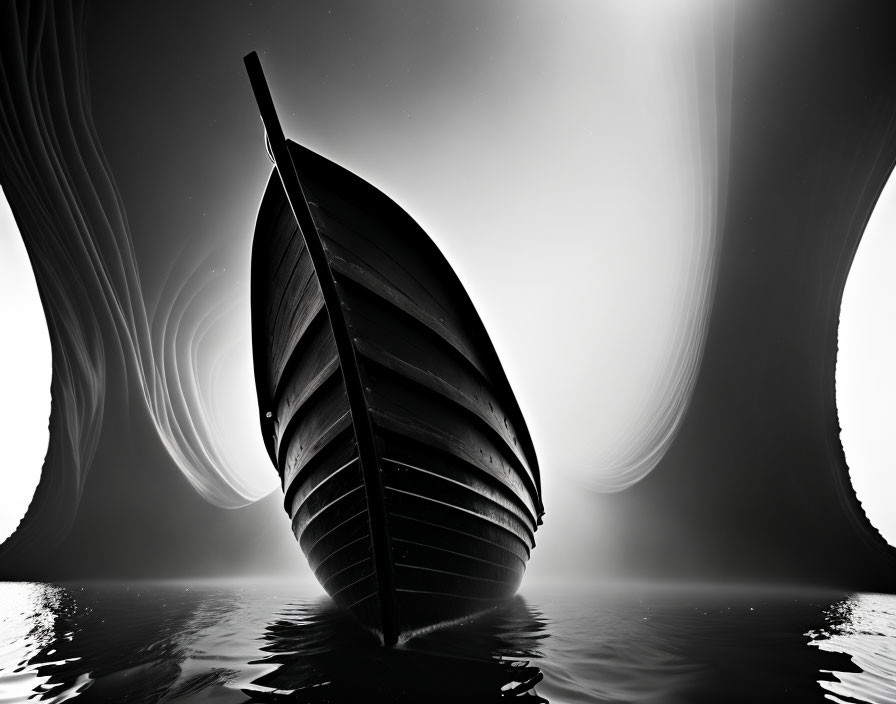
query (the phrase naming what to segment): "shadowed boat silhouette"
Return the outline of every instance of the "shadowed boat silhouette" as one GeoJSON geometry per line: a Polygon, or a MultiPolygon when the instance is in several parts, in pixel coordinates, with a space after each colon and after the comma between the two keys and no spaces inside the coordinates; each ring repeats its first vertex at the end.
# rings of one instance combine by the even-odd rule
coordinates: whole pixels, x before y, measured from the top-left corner
{"type": "Polygon", "coordinates": [[[490,339],[464,288],[437,247],[407,213],[377,189],[346,170],[284,138],[256,53],[245,60],[275,165],[260,206],[252,253],[252,318],[254,363],[262,430],[267,450],[279,473],[294,532],[317,578],[333,599],[392,645],[401,637],[482,611],[517,592],[543,514],[538,463],[526,425],[490,339]]]}
{"type": "Polygon", "coordinates": [[[341,610],[327,603],[287,605],[265,628],[262,650],[268,655],[254,664],[270,670],[240,690],[255,702],[394,702],[500,702],[512,698],[535,704],[547,701],[534,690],[544,677],[537,663],[543,656],[541,646],[548,637],[542,613],[516,595],[471,624],[442,629],[417,638],[403,648],[385,649],[341,610]]]}

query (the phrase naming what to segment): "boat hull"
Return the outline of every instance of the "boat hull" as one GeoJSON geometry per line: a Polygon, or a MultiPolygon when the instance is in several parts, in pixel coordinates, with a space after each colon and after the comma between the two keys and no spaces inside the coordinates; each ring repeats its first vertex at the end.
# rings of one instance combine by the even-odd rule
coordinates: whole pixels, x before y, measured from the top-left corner
{"type": "Polygon", "coordinates": [[[253,249],[252,285],[253,343],[262,430],[268,450],[281,478],[286,510],[299,543],[318,579],[332,598],[387,641],[478,612],[516,593],[534,542],[534,534],[543,513],[537,462],[525,423],[485,329],[456,275],[431,240],[399,206],[357,176],[289,141],[288,150],[302,187],[292,194],[274,169],[260,208],[253,249]],[[314,232],[302,231],[295,214],[296,198],[310,211],[314,232]],[[318,237],[326,263],[315,262],[306,240],[318,237]],[[350,396],[352,376],[360,381],[361,397],[350,396]],[[341,325],[351,348],[337,343],[341,325]]]}

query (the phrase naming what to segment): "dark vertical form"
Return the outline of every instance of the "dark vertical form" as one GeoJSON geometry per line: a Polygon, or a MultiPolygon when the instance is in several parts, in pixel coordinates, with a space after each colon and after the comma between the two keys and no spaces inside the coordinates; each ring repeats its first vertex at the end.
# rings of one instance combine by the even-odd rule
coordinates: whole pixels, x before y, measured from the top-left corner
{"type": "Polygon", "coordinates": [[[385,511],[383,482],[357,357],[325,248],[315,225],[268,88],[258,56],[252,51],[244,60],[267,135],[269,146],[288,201],[295,217],[317,275],[334,336],[349,404],[365,487],[382,621],[383,644],[395,645],[398,635],[393,580],[393,567],[385,511]]]}
{"type": "Polygon", "coordinates": [[[102,158],[89,107],[84,56],[84,3],[9,2],[0,4],[0,182],[28,252],[49,329],[53,360],[51,426],[52,432],[38,487],[16,532],[0,548],[0,573],[6,578],[28,577],[43,568],[42,557],[65,540],[75,520],[88,471],[93,461],[103,420],[107,352],[113,339],[108,335],[107,294],[114,285],[94,274],[108,260],[84,243],[110,240],[109,223],[121,208],[110,188],[108,170],[102,158]]]}
{"type": "Polygon", "coordinates": [[[614,500],[614,510],[633,518],[619,530],[620,559],[629,572],[640,575],[803,583],[876,591],[896,590],[896,553],[870,524],[854,492],[839,437],[835,382],[840,304],[851,263],[875,204],[896,163],[896,3],[862,0],[849,3],[821,3],[805,0],[783,3],[760,1],[740,4],[735,30],[728,199],[716,294],[702,365],[690,408],[675,443],[653,473],[614,500]]]}

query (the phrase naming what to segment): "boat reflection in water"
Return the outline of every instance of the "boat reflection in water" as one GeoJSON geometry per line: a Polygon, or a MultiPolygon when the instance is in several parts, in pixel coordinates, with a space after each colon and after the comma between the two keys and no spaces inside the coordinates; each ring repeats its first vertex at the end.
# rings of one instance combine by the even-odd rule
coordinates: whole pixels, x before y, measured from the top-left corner
{"type": "Polygon", "coordinates": [[[519,596],[488,613],[467,623],[433,631],[413,639],[400,648],[384,649],[376,636],[360,628],[352,616],[332,605],[319,603],[312,611],[304,606],[287,609],[265,630],[263,650],[271,654],[262,661],[277,668],[242,691],[259,701],[375,701],[441,702],[494,701],[528,692],[527,701],[546,701],[531,692],[543,675],[532,662],[540,658],[539,644],[547,635],[542,616],[519,596]]]}
{"type": "MultiPolygon", "coordinates": [[[[490,701],[531,691],[542,675],[529,661],[540,659],[539,642],[547,636],[543,617],[519,596],[474,620],[429,633],[395,649],[383,649],[377,638],[324,596],[306,598],[280,585],[208,586],[132,584],[68,586],[34,583],[0,583],[0,704],[25,701],[150,702],[353,701],[490,701]]],[[[530,693],[528,701],[544,701],[530,693]]]]}

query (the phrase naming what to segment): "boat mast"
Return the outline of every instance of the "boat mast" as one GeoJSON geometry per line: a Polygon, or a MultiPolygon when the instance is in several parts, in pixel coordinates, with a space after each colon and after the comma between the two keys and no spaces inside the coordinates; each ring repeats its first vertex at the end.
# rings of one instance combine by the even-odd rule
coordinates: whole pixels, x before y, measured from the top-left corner
{"type": "Polygon", "coordinates": [[[394,573],[386,518],[383,481],[356,351],[350,334],[336,280],[331,269],[324,245],[313,219],[293,158],[279,120],[257,53],[251,52],[244,61],[267,136],[268,146],[288,201],[304,241],[319,282],[334,337],[350,409],[366,493],[374,562],[381,613],[383,643],[389,647],[397,642],[398,632],[394,588],[394,573]]]}

